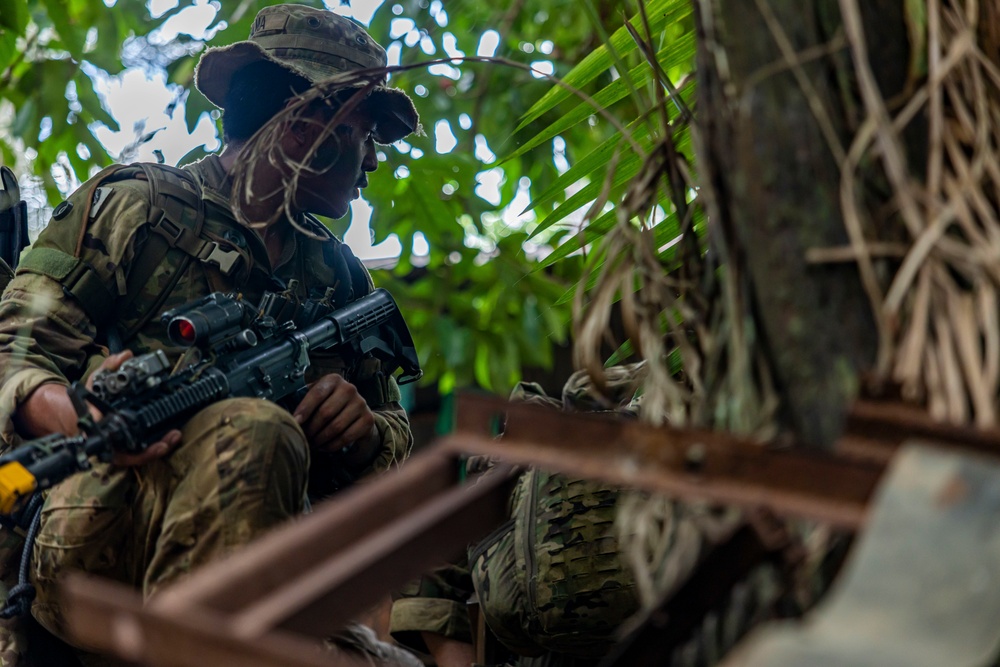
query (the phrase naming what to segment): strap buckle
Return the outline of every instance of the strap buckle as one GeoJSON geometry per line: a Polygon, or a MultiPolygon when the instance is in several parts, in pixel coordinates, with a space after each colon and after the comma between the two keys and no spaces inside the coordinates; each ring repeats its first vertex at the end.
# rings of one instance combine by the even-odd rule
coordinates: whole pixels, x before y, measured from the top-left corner
{"type": "Polygon", "coordinates": [[[224,250],[217,242],[206,242],[206,248],[210,248],[210,251],[206,254],[202,252],[205,256],[200,258],[202,262],[212,263],[218,266],[220,270],[223,274],[228,276],[233,270],[236,264],[241,258],[240,252],[233,250],[224,250]]]}
{"type": "Polygon", "coordinates": [[[181,237],[185,231],[185,228],[177,225],[171,221],[166,211],[161,209],[157,220],[151,223],[151,228],[162,235],[167,241],[170,247],[176,247],[181,237]]]}

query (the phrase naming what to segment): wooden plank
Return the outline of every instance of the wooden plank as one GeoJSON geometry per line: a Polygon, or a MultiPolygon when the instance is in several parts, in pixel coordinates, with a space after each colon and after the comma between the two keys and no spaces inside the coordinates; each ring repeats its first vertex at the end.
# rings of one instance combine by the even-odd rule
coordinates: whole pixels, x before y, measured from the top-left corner
{"type": "MultiPolygon", "coordinates": [[[[241,552],[204,568],[158,595],[143,608],[135,591],[73,579],[67,589],[74,637],[131,660],[141,657],[156,666],[186,667],[190,664],[236,664],[266,667],[319,665],[314,637],[326,637],[393,587],[441,562],[506,519],[510,472],[504,470],[459,487],[458,458],[470,454],[482,454],[515,464],[538,466],[572,475],[683,497],[769,508],[779,514],[801,516],[856,530],[866,520],[867,504],[884,469],[884,456],[892,429],[913,425],[910,415],[860,411],[879,428],[857,421],[854,433],[867,432],[875,444],[862,459],[820,453],[779,450],[725,433],[653,427],[617,417],[561,412],[529,404],[512,404],[490,397],[461,394],[458,404],[458,432],[409,460],[403,468],[352,489],[302,519],[273,531],[241,552]],[[198,662],[164,657],[181,647],[197,656],[198,662]],[[504,439],[492,437],[505,421],[504,439]]],[[[993,435],[984,435],[972,444],[990,450],[993,435]]],[[[961,448],[966,428],[947,441],[961,448]]],[[[939,425],[918,424],[918,428],[939,432],[939,425]]]]}
{"type": "Polygon", "coordinates": [[[903,441],[924,440],[934,442],[937,447],[953,448],[995,456],[1000,455],[1000,430],[995,428],[983,429],[940,422],[934,420],[924,411],[918,407],[894,401],[861,400],[856,402],[848,414],[844,435],[836,444],[836,452],[849,456],[868,459],[887,464],[903,441]]]}
{"type": "Polygon", "coordinates": [[[443,562],[506,519],[511,481],[510,471],[503,465],[458,487],[457,458],[442,447],[414,457],[405,467],[363,486],[294,523],[281,527],[235,555],[204,567],[151,599],[144,608],[137,592],[119,585],[72,577],[65,591],[68,606],[75,611],[70,620],[76,640],[131,660],[141,657],[154,665],[235,664],[267,667],[330,664],[315,661],[316,639],[328,637],[393,588],[443,562]],[[162,657],[182,645],[199,657],[194,661],[162,657]],[[281,662],[289,650],[292,662],[281,662]]]}
{"type": "Polygon", "coordinates": [[[507,518],[512,476],[505,465],[480,476],[470,484],[452,489],[409,512],[314,567],[301,573],[288,572],[286,584],[234,614],[231,621],[232,632],[239,637],[253,637],[274,627],[294,632],[322,637],[341,626],[388,591],[456,556],[469,544],[483,537],[507,518]]]}

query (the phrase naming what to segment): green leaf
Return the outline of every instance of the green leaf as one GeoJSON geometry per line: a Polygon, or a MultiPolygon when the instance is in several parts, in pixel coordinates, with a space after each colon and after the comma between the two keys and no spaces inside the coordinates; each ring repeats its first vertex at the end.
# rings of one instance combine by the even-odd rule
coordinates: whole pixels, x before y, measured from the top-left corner
{"type": "MultiPolygon", "coordinates": [[[[549,204],[565,195],[566,189],[582,179],[590,176],[595,172],[609,165],[616,149],[624,143],[620,134],[616,133],[555,180],[546,190],[537,194],[525,210],[530,211],[549,204]]],[[[638,143],[644,150],[649,150],[654,143],[649,138],[649,126],[639,120],[625,129],[632,131],[632,139],[638,143]]],[[[603,174],[597,178],[603,179],[603,174]]]]}
{"type": "Polygon", "coordinates": [[[75,60],[80,61],[84,59],[84,51],[87,26],[78,25],[76,15],[71,11],[67,0],[40,0],[47,7],[47,15],[58,35],[61,43],[75,60]]]}
{"type": "Polygon", "coordinates": [[[32,146],[37,143],[38,129],[39,119],[36,113],[37,105],[34,99],[29,99],[18,109],[11,127],[11,132],[13,136],[24,139],[27,146],[32,146]]]}
{"type": "Polygon", "coordinates": [[[20,57],[16,47],[17,33],[9,30],[0,29],[0,73],[6,70],[15,59],[20,57]]]}
{"type": "Polygon", "coordinates": [[[24,32],[28,19],[28,13],[26,3],[22,0],[0,0],[0,27],[8,30],[16,36],[24,32]]]}
{"type": "MultiPolygon", "coordinates": [[[[647,61],[633,68],[626,76],[619,77],[592,97],[593,103],[583,102],[567,113],[561,116],[551,124],[501,160],[501,164],[519,156],[560,134],[576,124],[584,121],[595,113],[595,107],[605,109],[629,95],[630,86],[626,82],[631,81],[633,86],[645,85],[653,79],[651,68],[647,61]]],[[[688,59],[694,54],[694,34],[688,33],[681,38],[672,42],[658,54],[658,58],[665,70],[680,55],[688,59]]]]}
{"type": "Polygon", "coordinates": [[[185,56],[176,60],[166,68],[169,82],[187,88],[193,85],[194,79],[194,73],[198,60],[197,56],[185,56]]]}
{"type": "MultiPolygon", "coordinates": [[[[563,83],[576,88],[581,88],[611,67],[613,60],[606,45],[601,45],[574,67],[563,79],[563,83]]],[[[649,0],[646,7],[652,32],[659,30],[666,24],[679,21],[691,13],[691,3],[687,0],[649,0]]],[[[514,131],[517,132],[574,94],[562,86],[557,85],[551,89],[523,115],[520,123],[514,131]]],[[[622,26],[611,37],[611,44],[619,52],[634,50],[637,48],[626,27],[622,26]]],[[[643,32],[641,18],[637,14],[628,21],[643,32]]]]}
{"type": "MultiPolygon", "coordinates": [[[[547,229],[597,198],[604,186],[603,181],[596,181],[589,184],[568,198],[551,213],[543,219],[532,233],[532,237],[547,229]]],[[[630,153],[619,161],[612,180],[610,201],[614,201],[622,186],[629,182],[639,171],[644,157],[630,153]]]]}
{"type": "Polygon", "coordinates": [[[928,15],[927,4],[925,0],[905,0],[904,9],[904,15],[910,42],[910,52],[909,75],[912,80],[917,80],[926,75],[928,69],[926,44],[927,38],[928,15]]]}
{"type": "Polygon", "coordinates": [[[115,132],[120,130],[119,123],[105,108],[95,91],[93,82],[83,71],[78,70],[73,78],[76,84],[76,94],[85,114],[95,121],[102,123],[115,132]]]}
{"type": "MultiPolygon", "coordinates": [[[[563,260],[579,250],[584,246],[594,243],[608,233],[617,223],[617,211],[613,209],[601,215],[583,230],[582,237],[576,236],[568,240],[554,250],[540,265],[538,269],[543,269],[563,260]]],[[[653,228],[655,247],[659,249],[677,237],[680,233],[680,221],[671,209],[672,204],[666,196],[662,194],[657,204],[671,212],[653,228]]],[[[694,227],[698,229],[704,220],[704,209],[699,206],[693,206],[694,227]]],[[[672,257],[674,249],[669,249],[667,257],[672,257]]],[[[566,295],[558,302],[563,303],[566,295]]]]}

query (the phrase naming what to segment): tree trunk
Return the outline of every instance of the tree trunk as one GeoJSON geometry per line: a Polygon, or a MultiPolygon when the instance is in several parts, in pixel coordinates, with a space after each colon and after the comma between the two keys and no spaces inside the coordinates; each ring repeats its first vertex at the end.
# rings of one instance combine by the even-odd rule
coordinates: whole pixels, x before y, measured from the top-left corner
{"type": "MultiPolygon", "coordinates": [[[[857,392],[861,374],[872,365],[878,343],[871,307],[853,262],[809,263],[809,249],[848,245],[840,202],[841,161],[850,144],[862,113],[857,99],[852,65],[837,0],[696,0],[699,37],[698,69],[700,98],[697,119],[701,139],[699,160],[703,186],[710,189],[712,233],[724,239],[723,266],[741,267],[750,302],[746,316],[752,318],[781,400],[780,424],[804,444],[827,447],[839,434],[846,408],[857,392]]],[[[861,0],[873,70],[887,100],[904,89],[909,61],[909,49],[902,0],[861,0]]],[[[881,204],[879,176],[873,173],[866,184],[867,207],[881,204]]],[[[924,151],[916,139],[910,161],[919,166],[924,151]]]]}

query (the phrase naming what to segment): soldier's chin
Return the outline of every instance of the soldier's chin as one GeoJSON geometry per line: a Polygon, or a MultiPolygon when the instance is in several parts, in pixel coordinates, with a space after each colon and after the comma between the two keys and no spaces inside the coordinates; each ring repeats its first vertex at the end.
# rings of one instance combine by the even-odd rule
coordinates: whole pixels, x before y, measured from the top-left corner
{"type": "Polygon", "coordinates": [[[305,207],[305,210],[313,214],[334,219],[338,219],[344,217],[350,209],[349,202],[325,200],[319,201],[313,200],[309,206],[305,207]]]}
{"type": "Polygon", "coordinates": [[[332,202],[326,207],[326,210],[317,214],[336,219],[344,217],[350,209],[349,203],[344,202],[332,202]]]}

